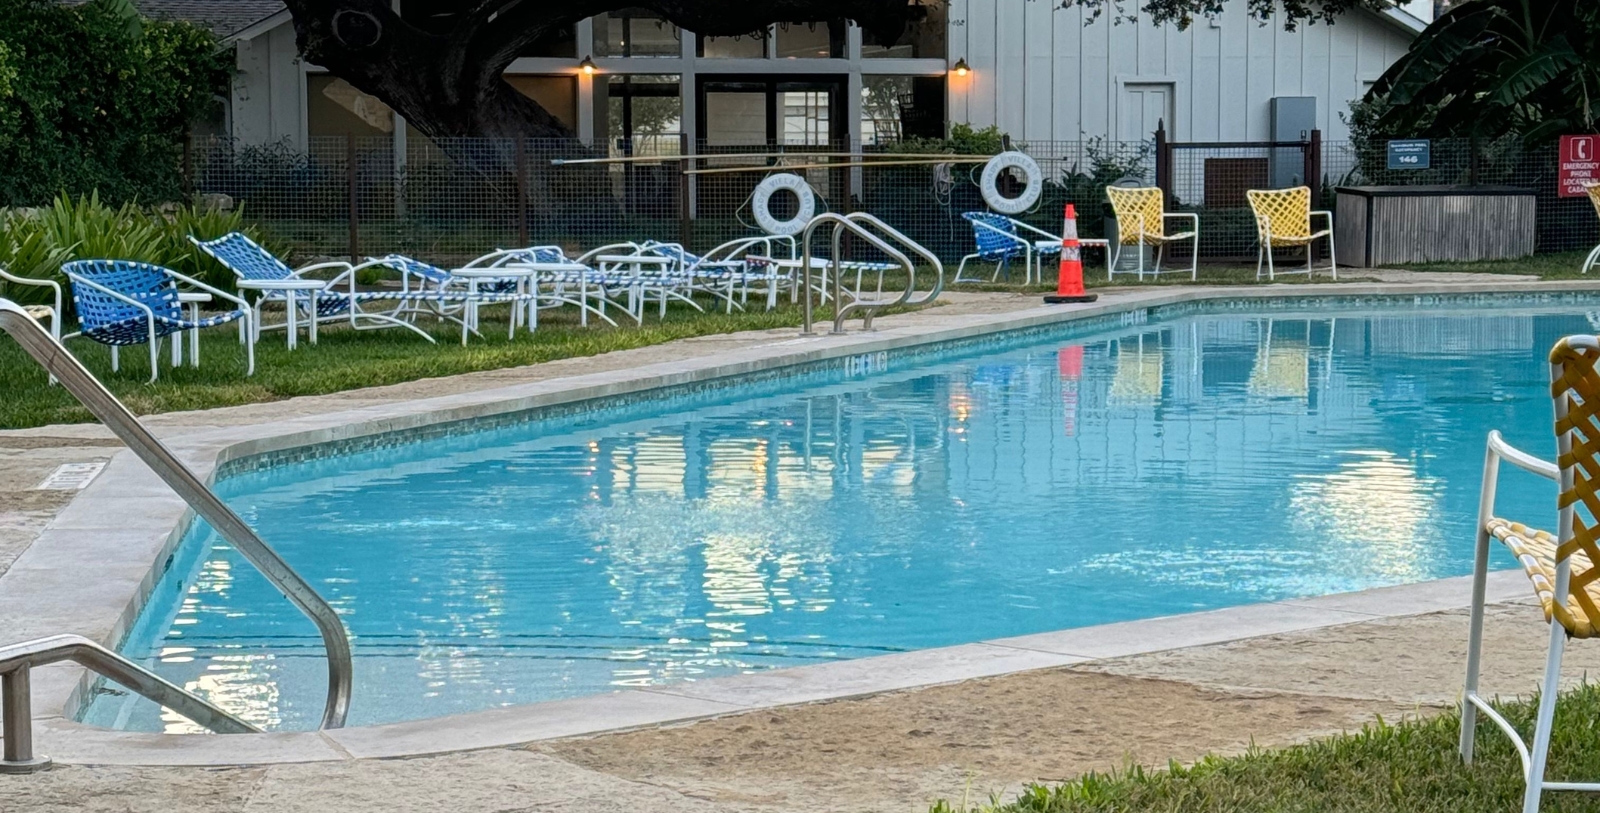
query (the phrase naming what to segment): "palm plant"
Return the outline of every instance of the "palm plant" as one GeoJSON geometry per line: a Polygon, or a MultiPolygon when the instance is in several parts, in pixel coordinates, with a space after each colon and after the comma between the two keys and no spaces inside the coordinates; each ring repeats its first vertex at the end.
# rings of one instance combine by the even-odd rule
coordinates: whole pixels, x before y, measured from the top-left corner
{"type": "Polygon", "coordinates": [[[1434,136],[1496,136],[1519,133],[1525,141],[1543,141],[1562,133],[1595,132],[1596,121],[1590,98],[1600,90],[1600,4],[1590,0],[1467,0],[1450,7],[1417,38],[1406,55],[1392,65],[1374,85],[1367,99],[1382,105],[1376,126],[1384,132],[1434,136]]]}

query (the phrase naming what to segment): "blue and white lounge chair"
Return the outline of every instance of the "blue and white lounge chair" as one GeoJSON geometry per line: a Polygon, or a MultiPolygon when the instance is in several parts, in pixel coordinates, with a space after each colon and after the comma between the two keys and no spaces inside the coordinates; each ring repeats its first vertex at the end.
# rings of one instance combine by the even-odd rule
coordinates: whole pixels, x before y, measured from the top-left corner
{"type": "MultiPolygon", "coordinates": [[[[640,244],[642,252],[666,257],[674,262],[664,273],[673,278],[684,294],[691,295],[695,292],[706,292],[725,300],[727,312],[731,313],[734,307],[743,305],[735,302],[735,291],[739,290],[741,302],[747,302],[752,282],[760,283],[767,294],[769,309],[775,306],[779,281],[778,269],[772,258],[772,239],[764,236],[737,239],[715,247],[702,256],[691,253],[678,243],[650,241],[640,244]]],[[[668,287],[663,285],[661,301],[663,314],[668,287]]],[[[675,292],[671,294],[685,299],[693,304],[692,299],[675,292]]]]}
{"type": "Polygon", "coordinates": [[[1042,280],[1042,258],[1050,256],[1058,256],[1062,248],[1062,238],[1012,218],[989,212],[967,212],[961,216],[973,225],[977,251],[962,258],[954,282],[982,282],[984,280],[963,278],[965,264],[974,259],[996,263],[995,270],[989,282],[997,280],[1003,270],[1009,275],[1008,265],[1011,260],[1019,256],[1025,260],[1025,282],[1034,282],[1036,267],[1042,280]]]}
{"type": "Polygon", "coordinates": [[[298,316],[303,308],[306,312],[310,342],[316,342],[316,327],[319,322],[347,318],[354,329],[395,326],[408,328],[432,342],[433,337],[401,318],[407,307],[427,293],[408,291],[356,291],[356,272],[379,263],[375,261],[356,265],[340,261],[318,263],[293,269],[243,233],[233,232],[214,240],[204,241],[190,237],[199,249],[233,271],[238,278],[238,288],[261,292],[254,304],[255,328],[252,341],[258,339],[262,330],[283,327],[288,330],[288,344],[292,349],[296,342],[298,316]],[[283,324],[265,325],[262,320],[262,306],[268,302],[286,303],[286,320],[283,324]],[[361,303],[373,301],[391,302],[395,305],[387,312],[372,313],[361,310],[361,303]],[[323,280],[303,276],[309,272],[332,269],[339,271],[332,279],[323,280]],[[363,325],[362,320],[379,322],[375,325],[363,325]]]}
{"type": "MultiPolygon", "coordinates": [[[[248,304],[240,298],[161,266],[128,261],[87,260],[66,263],[62,268],[71,283],[73,300],[80,323],[79,335],[111,347],[113,371],[119,369],[119,347],[146,343],[149,347],[152,383],[158,379],[159,342],[162,337],[243,320],[241,338],[253,334],[252,313],[248,304]],[[179,283],[212,297],[236,304],[235,310],[203,318],[184,319],[179,283]]],[[[247,375],[253,375],[254,362],[253,342],[246,340],[247,375]]],[[[191,355],[191,365],[198,367],[198,344],[191,355]]]]}
{"type": "MultiPolygon", "coordinates": [[[[510,249],[497,249],[466,264],[462,270],[537,265],[542,269],[529,277],[533,299],[528,308],[529,330],[536,329],[538,310],[573,305],[580,308],[580,324],[587,326],[591,312],[615,327],[616,323],[606,312],[612,296],[621,293],[629,295],[625,310],[639,322],[635,306],[636,287],[626,275],[609,274],[592,266],[591,259],[612,252],[635,254],[640,250],[636,244],[624,243],[605,246],[571,259],[558,246],[538,246],[510,249]]],[[[491,284],[490,290],[500,290],[520,284],[520,278],[508,278],[497,285],[491,284]]]]}
{"type": "Polygon", "coordinates": [[[520,279],[512,276],[481,279],[465,276],[404,255],[393,254],[380,258],[371,258],[363,265],[389,268],[401,272],[401,294],[411,306],[407,311],[413,313],[424,312],[420,305],[428,306],[426,311],[439,318],[458,322],[462,327],[462,345],[466,345],[469,333],[477,333],[477,309],[479,305],[509,303],[512,308],[508,338],[514,338],[518,322],[519,305],[536,299],[537,293],[524,291],[520,279]]]}

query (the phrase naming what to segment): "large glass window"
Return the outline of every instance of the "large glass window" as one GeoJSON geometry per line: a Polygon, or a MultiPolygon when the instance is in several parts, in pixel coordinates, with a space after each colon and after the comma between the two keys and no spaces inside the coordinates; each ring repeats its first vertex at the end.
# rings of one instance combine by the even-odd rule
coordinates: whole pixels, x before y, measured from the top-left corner
{"type": "Polygon", "coordinates": [[[307,127],[309,136],[345,136],[370,137],[387,135],[394,133],[394,118],[390,108],[373,96],[363,93],[342,79],[326,74],[312,74],[307,76],[307,127]]]}
{"type": "Polygon", "coordinates": [[[676,57],[681,55],[681,30],[657,14],[644,9],[630,8],[599,15],[593,18],[594,43],[593,54],[598,57],[676,57]]]}
{"type": "Polygon", "coordinates": [[[834,22],[781,23],[776,26],[776,55],[780,58],[840,58],[844,56],[846,25],[841,21],[834,22]]]}
{"type": "Polygon", "coordinates": [[[825,145],[830,142],[830,120],[832,94],[825,91],[785,91],[780,93],[782,123],[782,144],[789,146],[812,146],[825,145]]]}
{"type": "Polygon", "coordinates": [[[879,42],[867,31],[863,31],[862,58],[945,58],[948,20],[946,0],[911,0],[910,18],[900,36],[893,42],[879,42]]]}
{"type": "Polygon", "coordinates": [[[612,154],[617,156],[640,155],[676,155],[679,151],[682,109],[678,77],[674,75],[616,75],[608,77],[606,87],[607,96],[605,129],[612,154]]]}
{"type": "Polygon", "coordinates": [[[748,34],[730,37],[714,37],[700,36],[698,42],[698,55],[704,58],[764,58],[766,54],[766,34],[762,30],[748,34]]]}
{"type": "Polygon", "coordinates": [[[945,116],[945,81],[942,77],[875,76],[863,76],[862,123],[862,140],[866,144],[884,143],[915,137],[940,138],[944,136],[945,116]]]}

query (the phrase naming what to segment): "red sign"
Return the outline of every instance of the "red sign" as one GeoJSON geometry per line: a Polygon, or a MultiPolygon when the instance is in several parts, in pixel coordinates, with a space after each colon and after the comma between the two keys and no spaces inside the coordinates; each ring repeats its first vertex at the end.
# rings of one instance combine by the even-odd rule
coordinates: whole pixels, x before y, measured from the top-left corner
{"type": "Polygon", "coordinates": [[[1560,163],[1558,179],[1560,197],[1582,197],[1588,194],[1586,187],[1600,182],[1600,136],[1590,135],[1562,135],[1560,141],[1560,163]]]}

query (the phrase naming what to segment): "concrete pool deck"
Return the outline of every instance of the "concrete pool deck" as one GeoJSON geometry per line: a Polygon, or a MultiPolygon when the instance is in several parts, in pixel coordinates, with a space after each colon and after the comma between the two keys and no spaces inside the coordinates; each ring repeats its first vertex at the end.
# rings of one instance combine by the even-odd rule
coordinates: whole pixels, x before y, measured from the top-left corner
{"type": "MultiPolygon", "coordinates": [[[[393,763],[351,760],[549,741],[510,752],[557,777],[605,790],[603,806],[576,804],[578,786],[523,806],[540,809],[688,809],[748,809],[776,804],[823,809],[791,794],[822,792],[803,776],[744,784],[740,774],[836,763],[828,754],[919,752],[935,741],[942,747],[907,765],[885,754],[856,764],[855,797],[840,795],[837,809],[861,809],[889,801],[866,786],[899,787],[896,809],[932,793],[959,796],[963,785],[928,779],[926,758],[985,746],[961,744],[989,724],[970,716],[975,700],[996,693],[1013,699],[984,707],[1013,742],[1093,760],[1114,746],[1135,759],[1159,761],[1236,748],[1242,731],[1265,744],[1358,725],[1364,719],[1436,709],[1453,695],[1465,634],[1329,659],[1319,666],[1305,652],[1374,624],[1352,641],[1398,640],[1447,628],[1466,597],[1458,579],[1386,591],[1298,601],[1020,638],[425,721],[324,733],[221,738],[126,734],[85,729],[60,717],[82,677],[75,669],[40,669],[34,683],[41,750],[64,762],[103,764],[327,761],[327,777],[372,774],[374,801],[389,803],[397,765],[456,772],[507,770],[503,750],[393,763]],[[1200,705],[1186,724],[1122,735],[1109,718],[1129,705],[1102,697],[1141,685],[1200,705]],[[881,712],[886,721],[943,707],[946,718],[968,720],[941,735],[937,724],[864,742],[850,731],[881,712]],[[1425,661],[1416,680],[1378,680],[1372,670],[1393,672],[1392,659],[1425,661]],[[1079,721],[1062,720],[1054,703],[1082,690],[1079,721]],[[640,792],[659,793],[668,784],[676,796],[625,799],[619,777],[638,781],[640,792]],[[575,741],[556,738],[640,726],[647,730],[575,741]],[[1049,707],[1041,716],[1013,718],[1031,700],[1049,707]],[[1227,709],[1237,699],[1238,720],[1205,712],[1208,703],[1227,709]],[[696,808],[699,784],[723,799],[696,808]],[[660,723],[716,718],[685,728],[655,729],[660,723]],[[1089,741],[1062,750],[1063,729],[1089,741]],[[923,778],[899,786],[892,776],[902,769],[923,778]],[[825,749],[829,719],[841,738],[825,749]],[[1289,657],[1297,670],[1269,669],[1289,657]],[[1353,664],[1374,665],[1343,677],[1353,664]],[[768,758],[733,769],[764,752],[768,758]]],[[[792,330],[699,339],[596,358],[249,407],[156,416],[149,421],[172,447],[207,477],[221,460],[336,439],[736,373],[811,358],[834,357],[1060,319],[1062,313],[1112,312],[1199,298],[1600,290],[1593,282],[1525,284],[1496,277],[1474,283],[1144,289],[1110,293],[1090,308],[1040,310],[1031,296],[967,296],[944,308],[885,319],[878,334],[797,340],[792,330]]],[[[0,432],[0,568],[0,625],[9,641],[71,630],[113,644],[120,638],[172,543],[184,507],[97,426],[0,432]],[[110,466],[78,499],[15,495],[42,480],[54,463],[110,456],[110,466]],[[85,587],[86,562],[104,576],[85,587]]],[[[0,779],[0,799],[84,780],[77,793],[92,794],[96,776],[118,783],[183,768],[65,769],[39,777],[0,779]]],[[[1508,654],[1507,692],[1522,691],[1537,672],[1541,637],[1536,629],[1523,641],[1513,636],[1492,642],[1491,661],[1508,654]]],[[[1060,779],[1072,773],[1026,773],[1036,762],[1015,755],[992,764],[1018,766],[1009,777],[972,763],[978,796],[1031,779],[1060,779]]],[[[1500,574],[1495,595],[1508,599],[1528,593],[1520,574],[1500,574]]],[[[1537,627],[1532,608],[1506,604],[1495,618],[1537,627]]],[[[313,766],[282,766],[233,772],[281,772],[308,787],[313,766]]],[[[1148,698],[1130,707],[1155,710],[1166,706],[1148,698]]]]}

